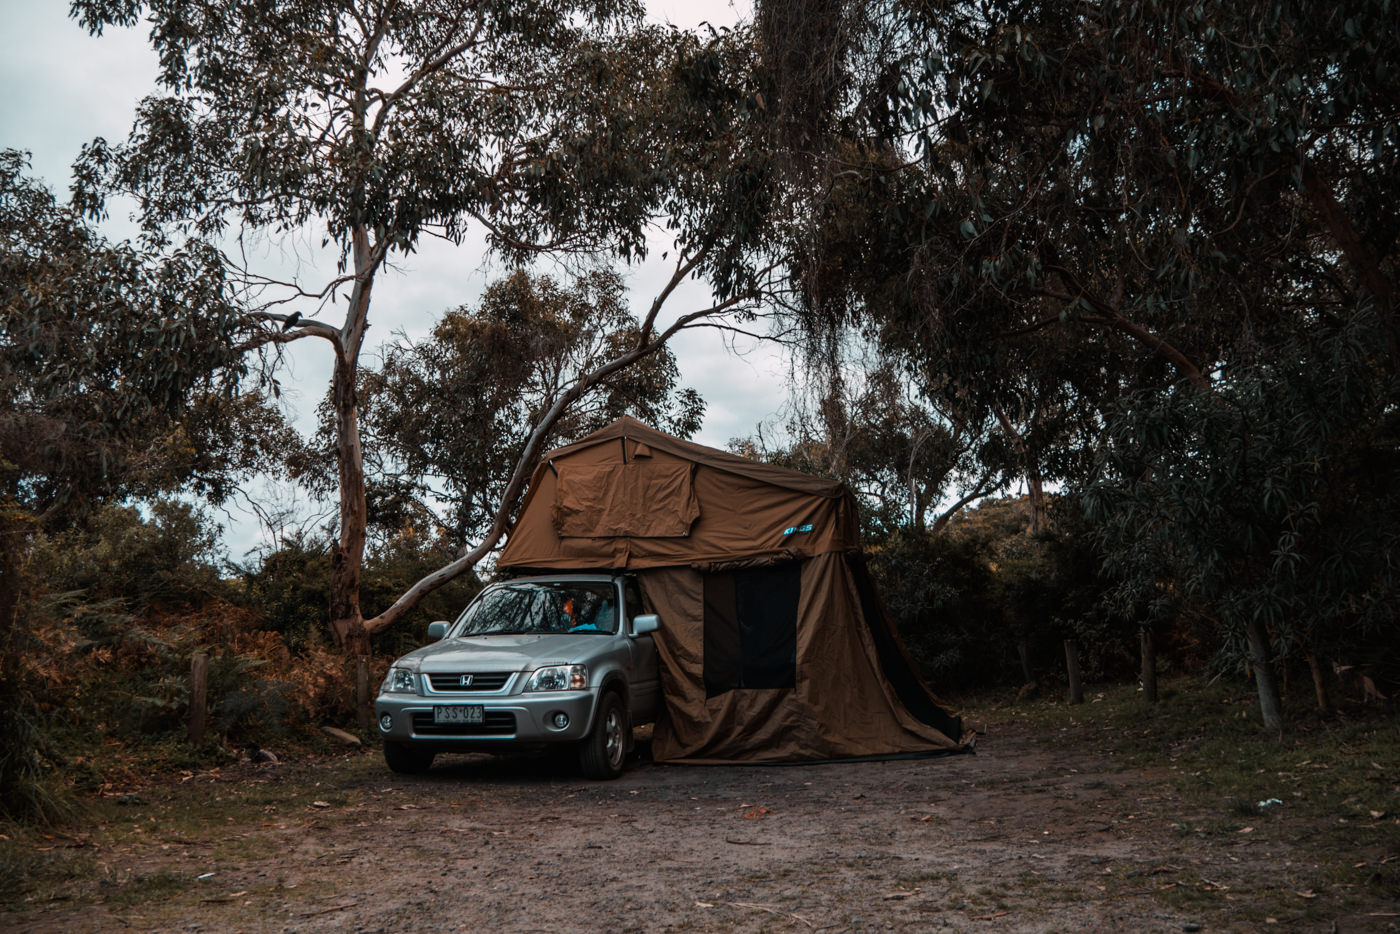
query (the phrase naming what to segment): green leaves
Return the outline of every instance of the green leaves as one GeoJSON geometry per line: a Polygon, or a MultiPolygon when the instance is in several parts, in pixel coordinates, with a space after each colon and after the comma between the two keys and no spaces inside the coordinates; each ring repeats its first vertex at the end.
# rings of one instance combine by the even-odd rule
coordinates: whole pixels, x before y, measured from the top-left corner
{"type": "Polygon", "coordinates": [[[194,241],[164,254],[141,253],[129,244],[110,244],[91,231],[74,212],[58,205],[46,189],[24,177],[25,157],[11,150],[0,155],[0,393],[8,418],[0,421],[0,459],[8,463],[0,496],[17,498],[32,511],[62,510],[87,498],[111,495],[136,482],[179,482],[142,457],[153,440],[169,430],[192,394],[220,383],[231,387],[243,370],[231,347],[239,316],[228,296],[220,257],[205,245],[194,241]]]}
{"type": "MultiPolygon", "coordinates": [[[[380,371],[365,375],[362,388],[367,456],[378,469],[370,503],[383,531],[393,534],[403,527],[429,525],[450,530],[451,541],[470,539],[491,523],[502,492],[539,418],[578,378],[636,346],[640,331],[627,306],[621,279],[613,272],[596,270],[566,284],[518,272],[489,286],[478,307],[463,307],[448,313],[424,342],[402,342],[387,353],[380,371]],[[448,504],[445,515],[433,515],[438,504],[448,504]]],[[[679,386],[679,372],[671,352],[663,348],[592,388],[554,427],[548,447],[574,440],[626,414],[684,437],[698,430],[705,404],[693,390],[679,386]]]]}

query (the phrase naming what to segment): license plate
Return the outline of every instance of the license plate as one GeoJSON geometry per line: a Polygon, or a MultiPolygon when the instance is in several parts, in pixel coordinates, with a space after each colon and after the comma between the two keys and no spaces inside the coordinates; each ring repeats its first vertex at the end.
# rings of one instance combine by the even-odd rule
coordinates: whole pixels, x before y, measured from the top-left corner
{"type": "Polygon", "coordinates": [[[484,710],[482,706],[434,706],[434,724],[480,724],[484,722],[484,710]]]}

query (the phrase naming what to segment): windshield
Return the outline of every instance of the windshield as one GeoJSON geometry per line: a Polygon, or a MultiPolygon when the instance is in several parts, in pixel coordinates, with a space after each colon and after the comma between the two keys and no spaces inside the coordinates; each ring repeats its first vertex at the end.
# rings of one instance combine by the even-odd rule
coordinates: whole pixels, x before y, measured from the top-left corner
{"type": "Polygon", "coordinates": [[[453,635],[457,637],[488,634],[611,633],[617,632],[617,607],[614,586],[609,582],[525,582],[499,585],[484,592],[464,611],[454,627],[453,635]]]}

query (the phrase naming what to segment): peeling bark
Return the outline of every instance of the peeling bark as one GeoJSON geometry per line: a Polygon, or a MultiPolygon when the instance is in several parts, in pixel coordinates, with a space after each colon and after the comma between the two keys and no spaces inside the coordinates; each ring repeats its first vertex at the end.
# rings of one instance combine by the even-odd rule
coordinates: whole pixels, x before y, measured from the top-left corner
{"type": "Polygon", "coordinates": [[[353,235],[354,254],[357,276],[345,325],[340,334],[332,380],[332,404],[334,410],[339,491],[339,536],[332,554],[330,610],[333,632],[339,645],[351,656],[369,652],[369,633],[365,627],[360,605],[360,584],[366,542],[367,510],[362,444],[360,438],[357,388],[358,358],[366,327],[377,257],[370,245],[368,230],[358,226],[353,235]]]}

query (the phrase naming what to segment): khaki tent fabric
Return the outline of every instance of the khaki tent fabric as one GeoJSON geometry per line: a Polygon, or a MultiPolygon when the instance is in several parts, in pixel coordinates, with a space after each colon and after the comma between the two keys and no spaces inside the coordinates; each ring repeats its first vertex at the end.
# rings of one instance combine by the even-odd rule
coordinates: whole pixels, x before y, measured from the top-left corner
{"type": "Polygon", "coordinates": [[[632,570],[662,626],[655,638],[661,658],[666,713],[657,724],[652,752],[658,760],[777,762],[962,751],[960,722],[940,709],[908,663],[858,558],[858,521],[853,497],[844,485],[685,442],[625,417],[574,444],[552,451],[538,470],[498,564],[506,570],[632,570]],[[774,569],[783,596],[769,592],[762,568],[774,569]],[[781,601],[782,625],[772,627],[771,600],[781,601]],[[733,579],[755,580],[741,599],[733,579]],[[748,623],[736,607],[748,600],[748,623]]]}
{"type": "Polygon", "coordinates": [[[555,485],[554,522],[557,533],[561,538],[629,537],[638,538],[684,537],[700,513],[691,481],[692,470],[688,464],[675,462],[658,462],[651,456],[636,456],[628,463],[579,464],[565,463],[558,467],[555,485]]]}
{"type": "MultiPolygon", "coordinates": [[[[657,723],[652,744],[655,759],[766,762],[816,760],[958,749],[960,744],[906,712],[878,666],[876,650],[866,626],[857,618],[859,604],[850,570],[840,554],[825,554],[803,562],[797,628],[797,679],[793,689],[735,690],[708,698],[703,680],[703,634],[700,625],[668,626],[657,644],[662,657],[663,685],[669,716],[657,723]]],[[[686,567],[649,570],[638,575],[647,599],[664,621],[703,619],[702,573],[686,567]]]]}
{"type": "Polygon", "coordinates": [[[534,474],[521,513],[499,560],[502,567],[545,569],[606,568],[620,570],[716,562],[787,553],[804,556],[859,547],[857,518],[849,492],[839,483],[752,461],[665,435],[633,419],[623,418],[577,443],[552,452],[534,474]],[[681,475],[689,477],[689,492],[681,475]]]}

